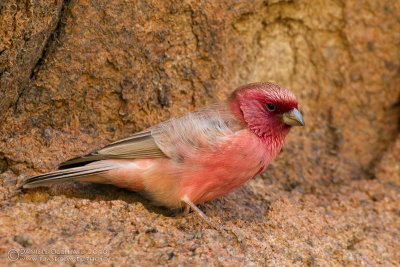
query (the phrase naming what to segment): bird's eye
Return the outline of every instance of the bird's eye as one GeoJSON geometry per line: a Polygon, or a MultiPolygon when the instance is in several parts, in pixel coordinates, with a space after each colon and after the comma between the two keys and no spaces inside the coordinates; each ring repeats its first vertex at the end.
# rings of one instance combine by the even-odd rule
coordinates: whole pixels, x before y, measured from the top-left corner
{"type": "Polygon", "coordinates": [[[271,103],[267,103],[266,106],[269,111],[274,111],[276,109],[275,105],[271,103]]]}

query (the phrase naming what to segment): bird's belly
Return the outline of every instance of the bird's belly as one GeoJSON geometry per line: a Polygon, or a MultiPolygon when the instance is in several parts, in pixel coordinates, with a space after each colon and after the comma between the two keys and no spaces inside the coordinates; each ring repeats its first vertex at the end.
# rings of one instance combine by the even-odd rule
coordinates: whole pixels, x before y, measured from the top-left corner
{"type": "Polygon", "coordinates": [[[219,158],[217,164],[211,162],[205,165],[192,165],[177,163],[169,159],[154,159],[127,161],[129,160],[115,160],[121,163],[121,168],[111,171],[107,175],[103,175],[113,184],[117,186],[140,192],[156,204],[173,208],[182,206],[182,198],[185,194],[196,204],[211,200],[234,190],[253,177],[260,173],[266,167],[265,162],[250,153],[240,155],[240,159],[225,159],[219,158]]]}
{"type": "Polygon", "coordinates": [[[144,196],[152,201],[156,204],[161,206],[165,206],[173,208],[181,205],[181,199],[176,193],[179,188],[180,181],[182,177],[183,170],[181,165],[167,158],[162,158],[158,159],[138,159],[130,160],[126,159],[110,160],[121,167],[100,175],[106,182],[116,186],[139,192],[144,196]]]}
{"type": "Polygon", "coordinates": [[[217,150],[208,152],[210,156],[204,159],[198,157],[194,157],[187,161],[188,164],[197,165],[198,169],[194,169],[183,176],[181,187],[181,195],[187,195],[192,202],[196,204],[211,200],[234,190],[250,179],[262,172],[269,163],[276,155],[275,147],[271,147],[275,150],[273,152],[270,147],[263,143],[252,133],[248,131],[240,131],[231,138],[231,142],[227,142],[217,150]]]}
{"type": "Polygon", "coordinates": [[[250,179],[262,172],[266,166],[264,160],[249,155],[246,160],[239,162],[227,162],[224,165],[216,167],[205,168],[194,173],[188,174],[184,179],[182,186],[182,191],[196,204],[211,200],[221,196],[234,190],[242,185],[250,179]]]}
{"type": "Polygon", "coordinates": [[[119,161],[130,162],[126,167],[124,171],[120,170],[121,176],[114,173],[119,179],[114,178],[112,183],[135,191],[139,191],[149,198],[155,204],[172,208],[183,206],[182,199],[185,195],[195,204],[211,200],[234,190],[250,179],[262,172],[269,163],[275,156],[275,152],[272,153],[251,134],[245,133],[227,146],[201,153],[192,153],[179,162],[169,158],[126,160],[117,160],[119,161]]]}

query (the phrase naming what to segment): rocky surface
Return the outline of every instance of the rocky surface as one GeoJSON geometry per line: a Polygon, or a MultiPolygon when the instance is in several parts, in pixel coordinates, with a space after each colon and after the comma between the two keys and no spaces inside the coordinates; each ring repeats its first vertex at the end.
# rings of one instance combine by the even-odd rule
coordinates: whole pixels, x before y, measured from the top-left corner
{"type": "Polygon", "coordinates": [[[32,74],[33,69],[41,57],[45,46],[49,37],[58,25],[62,4],[62,0],[49,1],[44,0],[40,1],[2,1],[0,4],[0,90],[1,97],[0,102],[0,123],[7,113],[7,110],[15,104],[25,88],[32,74]]]}
{"type": "MultiPolygon", "coordinates": [[[[0,101],[0,197],[0,260],[8,263],[7,253],[12,249],[45,249],[49,250],[82,249],[86,256],[101,250],[106,258],[97,258],[101,264],[234,265],[239,263],[247,265],[400,265],[400,157],[399,153],[400,83],[400,5],[398,1],[232,1],[49,1],[8,1],[0,4],[0,101]],[[214,220],[236,227],[246,239],[247,249],[243,250],[232,235],[217,232],[201,221],[194,213],[184,216],[153,206],[137,194],[109,186],[82,184],[68,184],[33,190],[13,196],[16,184],[25,177],[52,170],[62,161],[88,152],[158,122],[224,98],[234,88],[246,82],[272,80],[290,88],[297,96],[308,127],[293,130],[288,137],[284,150],[266,172],[231,194],[203,205],[202,209],[214,220]]],[[[21,258],[15,264],[35,263],[21,258]]]]}

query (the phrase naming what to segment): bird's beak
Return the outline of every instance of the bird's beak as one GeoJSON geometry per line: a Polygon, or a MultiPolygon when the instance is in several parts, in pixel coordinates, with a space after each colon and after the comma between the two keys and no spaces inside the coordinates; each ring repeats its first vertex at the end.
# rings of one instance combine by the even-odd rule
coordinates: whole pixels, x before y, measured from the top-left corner
{"type": "Polygon", "coordinates": [[[305,126],[305,122],[300,112],[295,108],[292,110],[282,114],[281,120],[284,124],[292,126],[305,126]]]}

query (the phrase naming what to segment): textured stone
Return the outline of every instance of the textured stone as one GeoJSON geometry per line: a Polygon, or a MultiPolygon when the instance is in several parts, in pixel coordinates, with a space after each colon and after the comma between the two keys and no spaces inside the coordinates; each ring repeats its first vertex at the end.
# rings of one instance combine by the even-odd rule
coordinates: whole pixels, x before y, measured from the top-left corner
{"type": "Polygon", "coordinates": [[[100,248],[108,252],[109,261],[119,265],[134,264],[241,265],[398,265],[400,261],[400,186],[399,174],[400,60],[400,5],[398,1],[305,1],[189,1],[80,1],[35,1],[1,4],[0,21],[1,25],[0,54],[0,91],[5,96],[0,101],[0,109],[3,119],[0,130],[0,214],[0,257],[5,263],[8,250],[22,248],[20,237],[29,237],[29,248],[82,249],[100,248]],[[291,89],[298,98],[307,126],[290,132],[283,151],[262,176],[256,178],[235,192],[206,204],[201,208],[213,219],[238,228],[246,238],[247,250],[243,251],[233,237],[219,234],[194,215],[171,217],[169,211],[154,207],[135,193],[104,185],[68,184],[33,190],[10,198],[18,179],[54,169],[61,161],[88,152],[158,122],[224,98],[234,88],[245,83],[264,80],[275,81],[291,89]]]}
{"type": "Polygon", "coordinates": [[[33,69],[41,56],[47,40],[56,27],[58,23],[62,4],[61,0],[48,1],[44,0],[34,1],[2,1],[0,5],[0,96],[0,123],[10,107],[14,105],[19,97],[27,86],[31,77],[33,69]]]}

